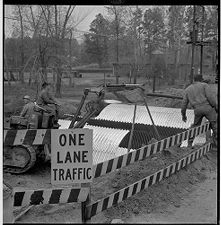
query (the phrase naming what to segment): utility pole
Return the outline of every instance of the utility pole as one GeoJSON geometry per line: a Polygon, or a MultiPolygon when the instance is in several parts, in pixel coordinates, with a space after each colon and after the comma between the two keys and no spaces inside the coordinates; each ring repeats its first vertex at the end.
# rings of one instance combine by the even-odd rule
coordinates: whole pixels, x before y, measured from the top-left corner
{"type": "Polygon", "coordinates": [[[203,38],[204,32],[203,34],[204,30],[204,13],[205,9],[203,5],[202,8],[202,19],[201,34],[201,50],[200,65],[200,75],[202,76],[203,75],[202,70],[203,72],[203,38]]]}
{"type": "MultiPolygon", "coordinates": [[[[138,11],[139,9],[137,4],[136,6],[136,14],[135,16],[134,31],[135,36],[134,41],[134,48],[135,62],[134,77],[134,83],[135,85],[137,80],[138,66],[138,39],[139,37],[137,35],[138,19],[138,11]]],[[[138,31],[139,33],[139,30],[138,31]]]]}
{"type": "Polygon", "coordinates": [[[196,12],[196,7],[194,4],[193,9],[193,25],[192,40],[192,54],[191,67],[190,82],[191,83],[193,83],[194,69],[194,61],[195,45],[196,37],[195,26],[196,18],[195,20],[196,14],[195,16],[196,12]]]}
{"type": "Polygon", "coordinates": [[[70,34],[69,45],[69,75],[70,81],[69,85],[72,86],[72,30],[70,30],[70,34]]]}

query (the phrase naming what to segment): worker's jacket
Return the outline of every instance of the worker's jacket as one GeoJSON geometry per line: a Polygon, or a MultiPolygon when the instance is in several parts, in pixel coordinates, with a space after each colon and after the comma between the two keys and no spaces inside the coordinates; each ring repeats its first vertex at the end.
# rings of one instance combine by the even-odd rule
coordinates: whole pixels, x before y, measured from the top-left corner
{"type": "Polygon", "coordinates": [[[25,104],[22,111],[21,111],[20,115],[21,117],[25,117],[25,118],[29,119],[32,114],[33,114],[34,110],[34,108],[35,104],[32,102],[28,102],[30,103],[25,104]]]}
{"type": "Polygon", "coordinates": [[[43,106],[50,104],[54,104],[55,102],[54,98],[52,97],[50,93],[49,94],[46,90],[42,90],[40,93],[36,102],[38,105],[43,106]]]}
{"type": "Polygon", "coordinates": [[[217,100],[215,96],[212,92],[208,84],[207,83],[199,82],[194,82],[194,83],[190,85],[186,88],[184,93],[182,105],[181,110],[182,115],[186,115],[186,110],[189,102],[193,109],[195,109],[201,106],[206,105],[210,105],[211,107],[215,107],[216,110],[217,108],[217,100]]]}

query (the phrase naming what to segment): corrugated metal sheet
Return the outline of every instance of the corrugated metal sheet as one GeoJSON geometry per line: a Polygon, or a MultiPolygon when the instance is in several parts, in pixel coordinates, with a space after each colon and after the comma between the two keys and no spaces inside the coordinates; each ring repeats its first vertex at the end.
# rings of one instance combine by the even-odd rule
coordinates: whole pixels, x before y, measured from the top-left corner
{"type": "MultiPolygon", "coordinates": [[[[86,128],[93,129],[93,164],[96,164],[102,162],[106,160],[111,159],[124,154],[128,152],[126,148],[119,147],[119,145],[122,140],[129,131],[130,130],[114,129],[104,127],[94,126],[92,126],[87,124],[83,127],[86,128]]],[[[71,122],[70,120],[61,120],[61,118],[58,122],[61,126],[60,125],[59,129],[68,129],[69,126],[71,122]]]]}
{"type": "MultiPolygon", "coordinates": [[[[153,139],[151,138],[157,139],[156,133],[155,132],[153,126],[149,125],[146,126],[149,127],[145,130],[134,130],[131,148],[133,149],[137,149],[141,147],[143,146],[141,145],[148,145],[150,140],[153,139]]],[[[184,131],[184,130],[176,128],[170,128],[158,126],[157,129],[161,138],[161,140],[163,139],[171,136],[184,131]]],[[[119,146],[122,147],[127,148],[129,140],[130,134],[132,132],[129,132],[122,140],[122,141],[119,146]]]]}
{"type": "MultiPolygon", "coordinates": [[[[154,121],[155,125],[169,127],[173,127],[185,129],[189,128],[190,126],[193,122],[194,118],[194,114],[193,110],[187,110],[187,121],[185,124],[182,120],[181,114],[181,110],[176,108],[172,108],[160,107],[149,106],[150,111],[154,121]]],[[[109,120],[123,122],[128,122],[130,123],[132,121],[134,109],[134,105],[124,104],[110,104],[102,110],[97,119],[105,120],[109,120]]],[[[150,124],[151,125],[152,123],[149,116],[145,106],[139,106],[141,105],[137,106],[136,123],[146,124],[150,124]]]]}
{"type": "Polygon", "coordinates": [[[101,127],[91,126],[86,124],[84,127],[85,128],[93,129],[93,164],[96,164],[104,161],[110,159],[114,158],[123,154],[127,153],[127,149],[119,147],[120,142],[121,142],[124,137],[129,131],[125,130],[107,128],[101,127]]]}
{"type": "MultiPolygon", "coordinates": [[[[131,130],[132,126],[132,123],[115,121],[105,120],[95,119],[91,119],[86,123],[93,126],[97,126],[110,128],[127,130],[131,130]]],[[[171,134],[170,130],[174,131],[173,134],[176,133],[181,132],[187,129],[178,128],[174,128],[162,126],[156,126],[156,127],[161,130],[158,132],[163,132],[162,134],[164,135],[165,134],[167,135],[168,133],[171,134]]],[[[150,131],[150,129],[153,130],[153,125],[141,124],[134,123],[134,130],[145,131],[150,131]]]]}
{"type": "MultiPolygon", "coordinates": [[[[124,104],[110,104],[102,110],[98,117],[90,120],[88,122],[84,127],[86,128],[93,129],[93,164],[96,164],[123,154],[127,153],[127,147],[131,128],[134,109],[134,105],[124,104]]],[[[183,131],[183,130],[188,129],[193,122],[194,116],[193,110],[187,110],[187,122],[185,123],[182,121],[180,109],[149,106],[153,119],[162,139],[183,131]]],[[[135,131],[132,143],[132,150],[141,147],[142,144],[147,144],[150,139],[155,136],[152,124],[145,106],[137,106],[136,122],[135,127],[135,131]]],[[[60,128],[58,129],[67,129],[72,121],[66,120],[59,120],[60,128]]],[[[205,143],[205,137],[198,137],[194,139],[194,144],[205,143]]],[[[183,141],[182,146],[187,146],[187,141],[183,141]]]]}

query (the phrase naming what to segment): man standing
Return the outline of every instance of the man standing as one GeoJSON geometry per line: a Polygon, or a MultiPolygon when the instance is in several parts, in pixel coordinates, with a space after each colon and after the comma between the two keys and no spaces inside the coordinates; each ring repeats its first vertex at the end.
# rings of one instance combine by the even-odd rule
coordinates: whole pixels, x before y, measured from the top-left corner
{"type": "Polygon", "coordinates": [[[24,101],[25,105],[24,105],[23,109],[20,114],[20,116],[26,118],[29,122],[30,117],[33,113],[34,103],[30,100],[30,96],[26,95],[23,97],[24,101]]]}
{"type": "Polygon", "coordinates": [[[42,107],[48,111],[50,115],[54,115],[55,117],[55,123],[59,122],[58,121],[58,117],[56,107],[52,107],[54,106],[59,105],[50,93],[50,84],[45,82],[45,83],[42,84],[42,89],[40,93],[36,102],[38,105],[42,107]]]}
{"type": "MultiPolygon", "coordinates": [[[[203,82],[202,81],[202,76],[200,75],[195,75],[194,78],[194,82],[187,87],[184,94],[181,111],[182,116],[182,120],[185,122],[187,121],[186,112],[187,107],[189,102],[194,111],[194,122],[192,126],[193,127],[201,125],[201,124],[203,117],[205,117],[209,120],[211,127],[213,131],[213,141],[216,148],[217,146],[217,118],[218,106],[217,99],[213,93],[212,92],[208,84],[203,82]]],[[[192,145],[194,138],[190,138],[188,141],[188,147],[192,146],[192,145]]]]}

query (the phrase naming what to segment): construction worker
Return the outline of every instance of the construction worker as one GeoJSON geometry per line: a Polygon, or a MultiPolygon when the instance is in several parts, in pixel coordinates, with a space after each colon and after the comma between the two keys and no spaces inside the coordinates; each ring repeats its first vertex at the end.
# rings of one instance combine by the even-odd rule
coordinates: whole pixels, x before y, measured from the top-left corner
{"type": "Polygon", "coordinates": [[[49,83],[44,82],[42,85],[42,89],[40,93],[36,102],[38,105],[42,107],[48,111],[49,115],[53,115],[54,117],[54,121],[56,125],[58,121],[58,114],[56,106],[59,105],[52,95],[50,93],[50,88],[51,88],[49,83]],[[54,105],[55,107],[52,106],[54,105]]]}
{"type": "MultiPolygon", "coordinates": [[[[194,122],[191,127],[193,127],[201,125],[201,124],[203,117],[205,117],[209,120],[211,128],[212,128],[213,132],[213,141],[216,148],[217,146],[217,118],[218,106],[217,99],[215,96],[212,92],[208,84],[203,82],[202,81],[202,76],[200,75],[195,75],[194,78],[194,82],[187,87],[184,94],[183,99],[181,111],[182,116],[182,120],[185,122],[187,121],[186,112],[187,107],[189,102],[194,111],[194,122]]],[[[194,138],[190,138],[188,141],[188,147],[192,147],[192,145],[194,138]]]]}
{"type": "Polygon", "coordinates": [[[34,103],[31,101],[30,96],[26,95],[23,97],[25,105],[24,106],[20,114],[20,116],[25,118],[29,120],[31,115],[32,115],[34,111],[33,112],[34,107],[34,103]]]}

